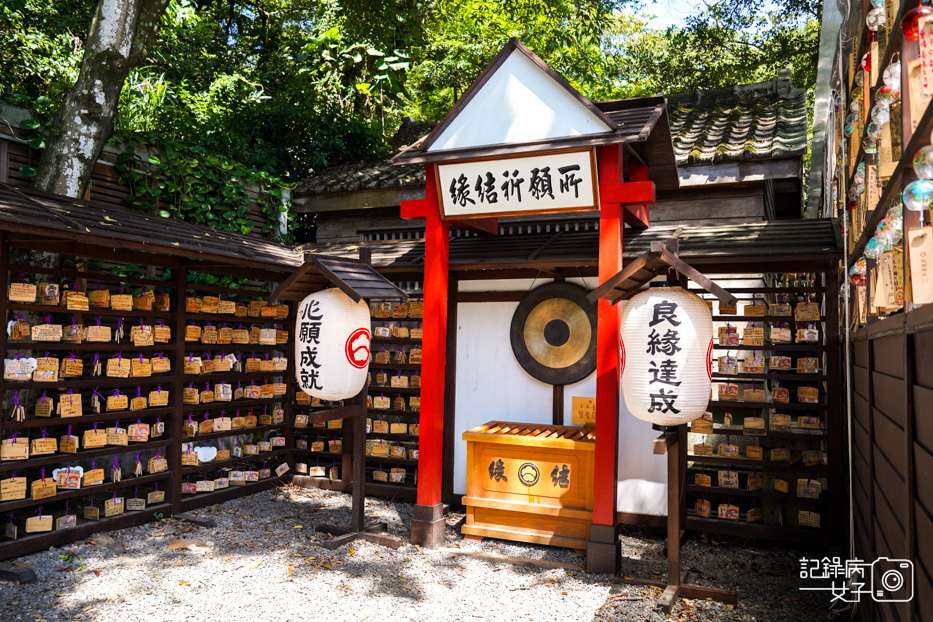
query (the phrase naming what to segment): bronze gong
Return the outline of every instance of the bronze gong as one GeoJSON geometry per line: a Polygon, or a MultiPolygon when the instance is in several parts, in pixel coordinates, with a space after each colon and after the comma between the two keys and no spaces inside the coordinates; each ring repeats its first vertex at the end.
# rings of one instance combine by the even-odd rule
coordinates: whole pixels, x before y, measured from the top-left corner
{"type": "Polygon", "coordinates": [[[596,366],[596,307],[586,299],[586,290],[580,286],[564,283],[552,283],[533,290],[522,299],[512,318],[510,334],[510,339],[514,355],[525,371],[538,380],[551,384],[571,384],[583,379],[594,371],[596,366]]]}

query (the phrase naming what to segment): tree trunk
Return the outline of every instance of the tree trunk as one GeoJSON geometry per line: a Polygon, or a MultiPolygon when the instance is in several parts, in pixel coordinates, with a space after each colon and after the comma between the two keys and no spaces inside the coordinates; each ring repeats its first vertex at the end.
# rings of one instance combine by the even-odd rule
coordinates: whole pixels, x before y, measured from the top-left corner
{"type": "Polygon", "coordinates": [[[55,118],[32,185],[38,189],[73,197],[81,197],[88,188],[94,166],[106,142],[113,135],[113,121],[122,88],[129,71],[143,60],[154,41],[159,19],[170,0],[99,0],[86,42],[78,79],[66,97],[55,118]]]}

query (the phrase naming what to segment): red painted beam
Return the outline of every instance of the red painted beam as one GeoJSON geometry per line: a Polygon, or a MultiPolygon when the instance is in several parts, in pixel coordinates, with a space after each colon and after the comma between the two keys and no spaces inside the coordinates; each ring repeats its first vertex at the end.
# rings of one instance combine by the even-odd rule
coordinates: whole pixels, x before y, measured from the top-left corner
{"type": "MultiPolygon", "coordinates": [[[[597,346],[596,437],[594,479],[594,525],[615,526],[617,488],[619,389],[619,309],[605,300],[599,300],[597,314],[597,346]]],[[[599,282],[605,282],[622,269],[622,224],[620,216],[620,204],[606,200],[606,196],[621,196],[610,192],[604,194],[603,187],[612,188],[632,185],[619,183],[622,167],[621,146],[609,145],[598,148],[598,169],[600,185],[599,282]]]]}
{"type": "Polygon", "coordinates": [[[599,191],[601,204],[650,204],[656,201],[656,190],[654,182],[648,181],[642,181],[623,183],[607,181],[600,172],[599,191]]]}
{"type": "Polygon", "coordinates": [[[444,221],[436,213],[426,218],[422,360],[422,374],[417,499],[418,505],[433,506],[441,503],[442,489],[444,407],[448,282],[449,236],[449,223],[444,221]]]}
{"type": "Polygon", "coordinates": [[[650,227],[650,212],[649,205],[645,204],[639,204],[635,205],[628,205],[624,206],[623,219],[625,223],[634,228],[639,228],[641,229],[650,227]]]}
{"type": "Polygon", "coordinates": [[[434,165],[430,164],[426,164],[425,171],[426,175],[425,192],[425,198],[417,200],[409,200],[401,202],[401,218],[406,219],[424,219],[431,215],[438,216],[440,213],[436,184],[436,169],[434,165]]]}
{"type": "Polygon", "coordinates": [[[424,219],[430,215],[438,216],[438,208],[435,200],[423,199],[417,200],[406,200],[401,202],[400,214],[402,219],[413,220],[424,219]]]}

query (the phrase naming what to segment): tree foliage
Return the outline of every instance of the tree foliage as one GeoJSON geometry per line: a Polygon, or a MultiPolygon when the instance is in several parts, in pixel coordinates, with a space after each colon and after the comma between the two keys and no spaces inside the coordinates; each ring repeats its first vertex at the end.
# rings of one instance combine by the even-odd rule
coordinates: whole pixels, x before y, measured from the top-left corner
{"type": "MultiPolygon", "coordinates": [[[[705,88],[771,79],[781,67],[792,66],[796,84],[809,87],[815,81],[820,5],[816,0],[705,0],[703,10],[680,27],[652,30],[640,16],[638,0],[217,0],[173,0],[162,19],[158,42],[142,64],[129,73],[121,94],[115,125],[118,133],[162,145],[197,147],[219,159],[294,181],[331,164],[388,153],[387,141],[407,115],[426,122],[440,119],[510,37],[518,37],[587,96],[595,100],[705,88]]],[[[40,96],[54,110],[75,80],[95,2],[91,0],[4,0],[0,5],[0,97],[34,104],[40,96]]]]}

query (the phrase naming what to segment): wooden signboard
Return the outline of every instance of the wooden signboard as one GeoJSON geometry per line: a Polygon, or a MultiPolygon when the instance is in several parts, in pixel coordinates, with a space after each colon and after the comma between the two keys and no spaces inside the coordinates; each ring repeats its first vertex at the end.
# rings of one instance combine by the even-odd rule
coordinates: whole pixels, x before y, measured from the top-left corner
{"type": "Polygon", "coordinates": [[[483,218],[502,216],[588,211],[598,208],[595,149],[552,152],[492,160],[487,159],[461,160],[454,163],[442,163],[437,166],[437,195],[441,200],[440,210],[445,218],[483,218]]]}

